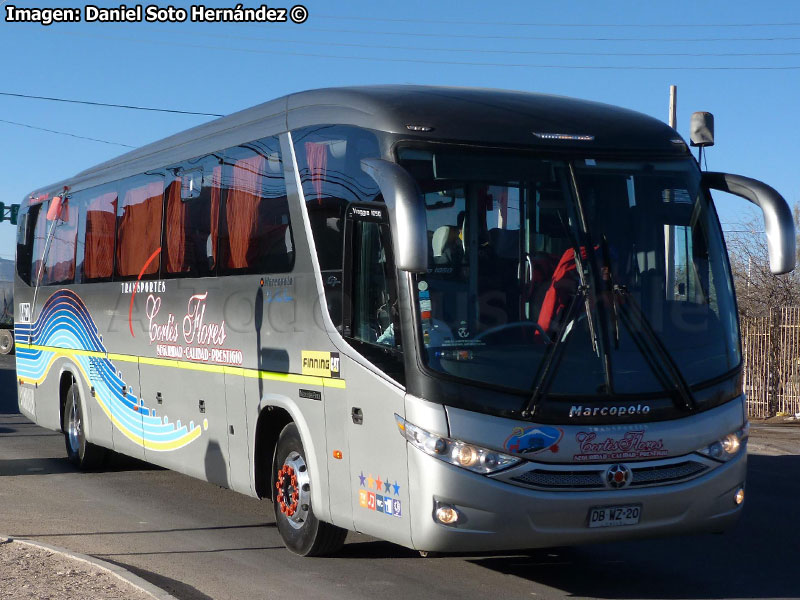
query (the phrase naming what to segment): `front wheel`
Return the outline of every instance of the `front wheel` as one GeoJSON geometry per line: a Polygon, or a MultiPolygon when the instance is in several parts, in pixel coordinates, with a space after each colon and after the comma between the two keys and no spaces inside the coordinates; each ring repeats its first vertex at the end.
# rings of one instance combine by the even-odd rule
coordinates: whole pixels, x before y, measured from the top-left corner
{"type": "Polygon", "coordinates": [[[311,489],[312,483],[299,433],[295,424],[291,423],[284,428],[279,437],[272,468],[273,500],[277,528],[287,549],[296,554],[303,556],[319,556],[335,553],[343,544],[348,531],[341,528],[319,521],[313,513],[311,502],[311,489]]]}
{"type": "Polygon", "coordinates": [[[77,385],[74,380],[68,391],[65,404],[63,428],[68,459],[80,469],[85,471],[97,468],[101,465],[105,455],[105,449],[90,443],[86,439],[82,404],[77,385]]]}
{"type": "Polygon", "coordinates": [[[10,353],[14,348],[14,338],[12,330],[8,329],[0,329],[0,354],[5,355],[10,353]]]}

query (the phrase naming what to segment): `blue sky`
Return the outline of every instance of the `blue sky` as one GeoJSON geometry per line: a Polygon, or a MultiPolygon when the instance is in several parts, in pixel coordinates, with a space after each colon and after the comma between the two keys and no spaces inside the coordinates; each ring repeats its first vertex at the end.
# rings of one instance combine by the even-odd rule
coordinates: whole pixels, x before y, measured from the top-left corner
{"type": "MultiPolygon", "coordinates": [[[[800,171],[793,161],[800,155],[800,14],[796,1],[631,1],[533,0],[498,2],[408,0],[401,2],[352,0],[338,3],[305,0],[310,16],[305,24],[90,23],[42,25],[0,22],[0,92],[14,93],[225,114],[298,90],[329,86],[383,83],[409,83],[506,88],[574,96],[622,106],[667,120],[669,84],[678,85],[678,131],[687,139],[691,112],[704,109],[715,114],[717,145],[708,151],[708,168],[761,178],[782,193],[791,204],[800,202],[800,171]]],[[[76,105],[0,96],[0,119],[138,147],[210,119],[202,117],[76,105]]],[[[72,138],[0,122],[0,202],[17,202],[32,189],[63,178],[126,151],[125,147],[72,138]]],[[[717,206],[724,224],[738,222],[752,213],[745,201],[717,195],[717,206]]],[[[13,256],[14,230],[7,222],[0,224],[0,256],[13,256]]],[[[80,3],[10,0],[19,7],[85,7],[80,3]]],[[[212,6],[233,7],[235,2],[217,3],[212,6]]],[[[292,7],[278,0],[269,6],[292,7]]],[[[98,2],[99,6],[120,6],[112,2],[98,2]]]]}

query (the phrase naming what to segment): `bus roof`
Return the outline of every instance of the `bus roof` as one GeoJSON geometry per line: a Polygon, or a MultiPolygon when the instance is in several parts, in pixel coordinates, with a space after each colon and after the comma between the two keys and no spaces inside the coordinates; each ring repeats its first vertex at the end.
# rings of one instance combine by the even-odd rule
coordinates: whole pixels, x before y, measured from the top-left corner
{"type": "Polygon", "coordinates": [[[676,131],[657,119],[634,111],[596,102],[536,93],[488,89],[402,85],[329,88],[294,93],[203,124],[139,148],[79,173],[75,177],[41,189],[52,190],[65,185],[99,183],[171,164],[232,145],[314,124],[348,124],[413,137],[508,146],[566,150],[638,152],[687,155],[687,148],[676,131]],[[430,132],[412,131],[409,126],[430,127],[430,132]]]}

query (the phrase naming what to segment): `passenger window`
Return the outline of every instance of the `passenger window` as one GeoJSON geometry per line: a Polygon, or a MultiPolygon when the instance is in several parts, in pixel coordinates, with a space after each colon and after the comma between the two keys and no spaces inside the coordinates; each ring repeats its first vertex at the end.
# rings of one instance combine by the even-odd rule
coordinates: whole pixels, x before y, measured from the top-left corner
{"type": "Polygon", "coordinates": [[[45,247],[44,268],[41,275],[41,285],[47,285],[68,284],[74,282],[75,270],[75,257],[78,222],[78,203],[71,198],[66,198],[62,200],[56,198],[51,200],[48,211],[45,215],[46,229],[45,236],[50,238],[48,243],[45,237],[45,247]]]}
{"type": "Polygon", "coordinates": [[[44,210],[42,202],[31,199],[29,204],[23,205],[20,211],[17,233],[16,267],[18,276],[27,284],[31,284],[32,278],[38,276],[38,269],[34,262],[38,259],[34,253],[34,242],[40,211],[43,219],[46,212],[46,203],[44,210]]]}
{"type": "Polygon", "coordinates": [[[38,286],[43,275],[43,263],[48,231],[48,222],[46,217],[49,206],[49,200],[46,200],[31,209],[31,217],[29,220],[29,227],[33,227],[32,240],[32,247],[31,282],[33,286],[38,286]]]}
{"type": "Polygon", "coordinates": [[[165,233],[166,271],[169,275],[207,276],[215,274],[218,251],[219,216],[221,196],[222,160],[214,155],[188,161],[167,171],[171,176],[167,189],[165,233]]]}
{"type": "Polygon", "coordinates": [[[152,255],[161,248],[161,232],[164,180],[162,176],[145,175],[131,178],[122,182],[120,189],[120,199],[117,220],[116,275],[122,278],[135,278],[141,273],[143,277],[158,275],[161,257],[152,255]]]}
{"type": "Polygon", "coordinates": [[[115,250],[115,223],[118,199],[116,187],[106,186],[86,191],[87,196],[84,202],[86,217],[85,223],[84,250],[82,269],[84,282],[109,280],[112,276],[115,250]]]}
{"type": "Polygon", "coordinates": [[[294,131],[292,135],[297,159],[297,166],[301,180],[321,271],[342,269],[343,223],[345,209],[350,202],[373,201],[380,192],[374,180],[361,170],[361,158],[377,158],[381,156],[377,138],[371,131],[349,126],[329,126],[308,127],[294,131]]]}
{"type": "Polygon", "coordinates": [[[278,138],[266,138],[223,151],[225,161],[223,180],[227,186],[220,224],[220,273],[262,273],[291,271],[294,263],[294,253],[288,203],[278,138]]]}

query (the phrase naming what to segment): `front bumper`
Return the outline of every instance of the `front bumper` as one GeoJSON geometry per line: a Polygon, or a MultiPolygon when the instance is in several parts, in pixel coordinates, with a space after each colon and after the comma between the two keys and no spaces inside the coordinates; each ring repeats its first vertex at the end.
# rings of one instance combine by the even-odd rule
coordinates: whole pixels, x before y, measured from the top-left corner
{"type": "Polygon", "coordinates": [[[733,525],[739,517],[743,505],[736,505],[733,498],[736,491],[745,484],[746,452],[705,474],[689,482],[636,489],[549,492],[527,489],[491,479],[442,462],[409,445],[409,472],[411,484],[411,531],[413,547],[420,550],[446,552],[492,551],[548,547],[711,531],[722,531],[733,525]],[[590,529],[587,524],[588,511],[595,506],[642,504],[640,523],[635,525],[590,529]],[[444,525],[433,520],[436,502],[456,507],[460,517],[455,525],[444,525]]]}

